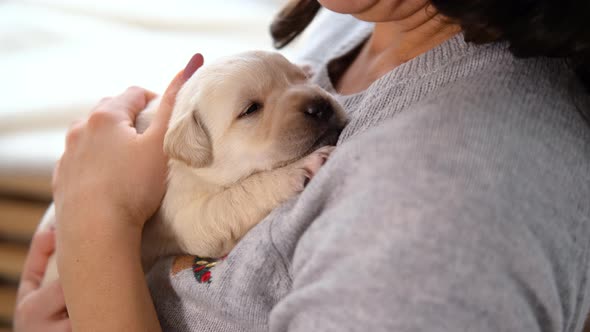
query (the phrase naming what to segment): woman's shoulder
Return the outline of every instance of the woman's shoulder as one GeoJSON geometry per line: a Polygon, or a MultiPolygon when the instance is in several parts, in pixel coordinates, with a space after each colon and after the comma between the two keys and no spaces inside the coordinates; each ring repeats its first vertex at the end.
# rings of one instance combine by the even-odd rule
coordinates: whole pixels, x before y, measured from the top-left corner
{"type": "MultiPolygon", "coordinates": [[[[590,98],[566,60],[562,58],[537,57],[521,58],[512,54],[507,43],[500,42],[478,45],[461,41],[462,49],[456,52],[448,44],[441,47],[451,54],[441,66],[412,77],[407,81],[408,85],[422,88],[426,85],[434,87],[431,93],[424,93],[424,100],[433,100],[437,103],[458,102],[474,107],[492,110],[517,110],[525,113],[530,109],[542,109],[552,113],[574,109],[590,109],[590,98]]],[[[458,35],[453,40],[463,39],[464,35],[458,35]]],[[[423,54],[421,58],[428,58],[428,54],[423,54]]]]}
{"type": "Polygon", "coordinates": [[[477,121],[482,129],[478,133],[483,135],[487,128],[493,128],[495,123],[509,123],[523,130],[549,128],[561,136],[584,131],[585,124],[580,111],[590,111],[590,99],[564,60],[541,58],[520,59],[512,55],[503,43],[477,46],[465,44],[459,35],[433,52],[423,55],[395,69],[381,78],[361,94],[340,98],[351,116],[350,124],[343,134],[343,141],[389,122],[384,126],[397,126],[406,121],[419,126],[424,124],[416,120],[419,114],[427,113],[430,120],[437,119],[441,114],[445,114],[441,121],[451,120],[449,124],[457,125],[466,121],[477,121]],[[461,48],[452,46],[457,43],[461,48]]]}
{"type": "Polygon", "coordinates": [[[440,72],[413,82],[402,88],[398,84],[393,91],[402,89],[406,92],[427,91],[431,85],[440,84],[414,102],[404,104],[409,95],[403,94],[397,97],[392,94],[374,95],[357,105],[359,109],[352,112],[362,112],[365,106],[381,105],[383,109],[368,110],[362,124],[352,121],[359,131],[351,130],[334,157],[337,162],[339,154],[346,155],[343,165],[355,165],[355,177],[363,178],[364,183],[383,183],[413,186],[416,179],[428,179],[437,183],[463,183],[470,186],[494,186],[498,191],[491,190],[487,194],[494,195],[519,184],[530,192],[553,194],[552,199],[560,200],[566,192],[576,197],[581,206],[590,193],[589,181],[590,167],[590,125],[582,114],[590,110],[590,98],[563,61],[544,58],[520,59],[505,54],[501,56],[488,58],[469,55],[450,66],[455,69],[440,68],[440,72]],[[372,121],[390,112],[387,119],[372,121]],[[452,77],[455,72],[455,78],[444,81],[441,77],[452,77]],[[380,99],[393,100],[388,103],[379,103],[380,99]],[[363,127],[363,123],[372,122],[371,126],[363,127]],[[395,106],[396,98],[404,99],[399,102],[395,106]]]}
{"type": "Polygon", "coordinates": [[[564,149],[585,149],[590,139],[590,124],[588,120],[590,109],[590,96],[563,59],[540,58],[518,58],[507,52],[499,52],[500,56],[487,58],[475,55],[471,58],[467,57],[456,65],[459,72],[461,67],[477,66],[477,62],[485,62],[479,69],[471,71],[469,74],[441,86],[436,92],[413,107],[425,113],[438,113],[433,118],[445,123],[448,130],[462,132],[467,128],[477,128],[472,134],[488,138],[499,137],[508,134],[505,143],[517,146],[521,144],[541,144],[557,146],[562,145],[564,149]],[[507,133],[503,133],[507,128],[512,129],[507,133]]]}
{"type": "MultiPolygon", "coordinates": [[[[456,68],[450,69],[460,76],[449,80],[409,105],[396,110],[391,117],[375,125],[359,138],[359,145],[375,145],[385,149],[406,144],[415,147],[407,151],[419,152],[415,149],[431,149],[429,153],[443,157],[452,153],[463,154],[464,161],[471,156],[505,159],[507,163],[527,156],[533,161],[545,157],[550,165],[556,166],[555,157],[577,155],[581,164],[590,165],[590,121],[590,96],[583,88],[564,61],[546,58],[520,59],[510,55],[496,59],[487,59],[485,65],[461,77],[461,67],[474,66],[483,59],[465,57],[463,63],[451,64],[456,68]]],[[[424,91],[430,83],[429,80],[440,76],[422,77],[422,82],[408,83],[424,91]]],[[[372,95],[374,99],[389,98],[386,92],[384,96],[372,95]]]]}
{"type": "MultiPolygon", "coordinates": [[[[344,164],[353,165],[362,174],[354,174],[366,183],[385,183],[392,186],[416,187],[421,181],[452,187],[461,183],[461,190],[479,190],[492,199],[512,197],[506,204],[517,201],[525,203],[529,200],[560,202],[567,196],[574,210],[585,205],[590,192],[590,126],[581,113],[588,110],[576,82],[567,82],[552,73],[547,67],[533,74],[525,75],[519,64],[514,62],[511,74],[505,72],[500,79],[492,70],[481,73],[476,83],[467,79],[452,83],[427,100],[416,104],[343,144],[342,153],[352,152],[351,160],[344,164]]],[[[429,183],[422,183],[426,189],[429,183]]]]}

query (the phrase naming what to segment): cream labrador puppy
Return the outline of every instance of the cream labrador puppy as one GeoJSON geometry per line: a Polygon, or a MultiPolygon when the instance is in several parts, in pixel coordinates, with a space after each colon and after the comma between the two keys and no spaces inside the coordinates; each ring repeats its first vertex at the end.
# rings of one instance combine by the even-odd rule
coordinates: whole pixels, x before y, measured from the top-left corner
{"type": "MultiPolygon", "coordinates": [[[[276,206],[299,193],[327,159],[346,121],[343,110],[330,94],[309,82],[307,73],[277,53],[254,51],[225,58],[199,69],[179,91],[164,142],[164,150],[170,157],[167,190],[159,211],[144,227],[142,242],[142,259],[146,273],[158,257],[175,254],[187,254],[205,257],[221,257],[227,254],[246,233],[266,216],[276,206]]],[[[136,121],[136,129],[141,132],[147,128],[157,107],[157,101],[139,115],[136,121]]],[[[42,228],[54,222],[54,212],[50,209],[42,221],[42,228]]],[[[58,278],[53,264],[46,274],[45,282],[58,278]]]]}

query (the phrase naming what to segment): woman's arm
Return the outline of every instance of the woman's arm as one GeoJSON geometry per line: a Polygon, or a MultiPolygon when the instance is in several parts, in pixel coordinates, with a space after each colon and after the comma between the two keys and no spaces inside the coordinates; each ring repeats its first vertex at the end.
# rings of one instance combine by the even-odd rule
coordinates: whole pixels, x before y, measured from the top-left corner
{"type": "Polygon", "coordinates": [[[174,103],[176,93],[182,85],[202,63],[202,56],[196,54],[187,66],[173,81],[164,95],[158,113],[149,128],[142,134],[138,134],[134,127],[135,118],[153,97],[152,93],[140,88],[131,88],[118,97],[103,100],[93,111],[88,120],[76,124],[70,129],[66,141],[66,148],[54,175],[54,193],[57,224],[57,248],[58,266],[72,327],[78,331],[156,331],[160,328],[142,270],[140,256],[140,241],[143,224],[156,211],[164,194],[167,160],[162,150],[163,139],[174,103]]]}

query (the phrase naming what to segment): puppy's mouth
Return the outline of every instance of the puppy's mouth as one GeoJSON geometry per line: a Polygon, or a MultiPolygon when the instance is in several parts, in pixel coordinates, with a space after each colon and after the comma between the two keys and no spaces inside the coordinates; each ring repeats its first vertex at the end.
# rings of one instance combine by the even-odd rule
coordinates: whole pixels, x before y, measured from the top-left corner
{"type": "Polygon", "coordinates": [[[318,149],[324,146],[331,145],[336,145],[341,132],[342,132],[343,128],[329,128],[323,134],[319,136],[316,140],[306,152],[304,155],[309,154],[318,149]]]}
{"type": "Polygon", "coordinates": [[[345,127],[330,127],[314,141],[314,142],[299,158],[310,154],[314,151],[324,146],[331,145],[336,145],[339,137],[344,128],[345,127]]]}

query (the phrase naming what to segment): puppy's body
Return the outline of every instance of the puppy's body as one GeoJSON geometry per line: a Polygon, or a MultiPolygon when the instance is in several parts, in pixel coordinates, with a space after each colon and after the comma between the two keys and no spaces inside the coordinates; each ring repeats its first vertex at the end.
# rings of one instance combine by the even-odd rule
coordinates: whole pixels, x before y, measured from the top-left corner
{"type": "Polygon", "coordinates": [[[230,185],[221,185],[208,180],[207,172],[195,172],[180,165],[174,172],[171,164],[171,175],[169,179],[167,192],[159,212],[154,220],[150,220],[145,226],[142,241],[142,251],[146,270],[156,258],[167,255],[186,253],[206,257],[221,257],[228,253],[245,233],[260,221],[275,207],[302,190],[306,178],[316,172],[330,153],[330,148],[325,148],[297,163],[269,171],[259,172],[230,185]]]}
{"type": "MultiPolygon", "coordinates": [[[[170,157],[167,190],[160,209],[144,228],[142,243],[142,257],[146,272],[157,257],[173,254],[188,254],[206,257],[220,257],[226,255],[243,235],[279,204],[303,190],[305,182],[317,172],[332,150],[327,144],[334,144],[346,121],[342,110],[329,94],[317,87],[308,83],[306,74],[279,54],[266,52],[249,52],[226,58],[200,69],[185,84],[179,92],[164,143],[164,150],[170,157]]],[[[139,133],[148,127],[158,102],[153,102],[136,120],[136,127],[139,133]]],[[[43,226],[52,223],[54,215],[50,210],[42,222],[43,226]]],[[[46,281],[57,276],[46,276],[46,281]]]]}

